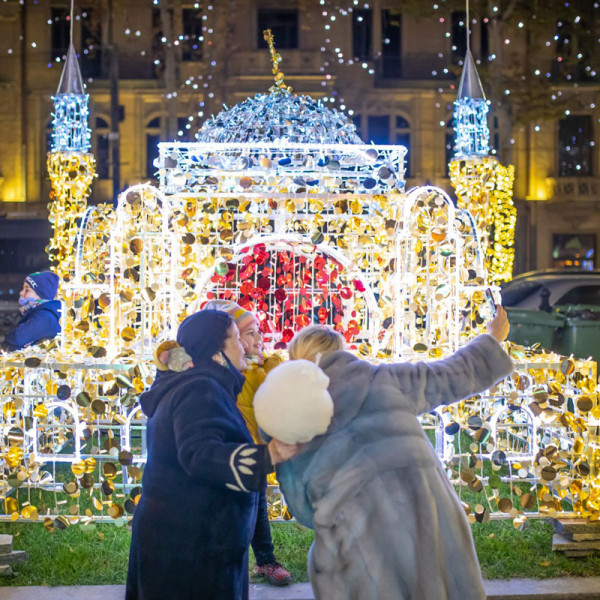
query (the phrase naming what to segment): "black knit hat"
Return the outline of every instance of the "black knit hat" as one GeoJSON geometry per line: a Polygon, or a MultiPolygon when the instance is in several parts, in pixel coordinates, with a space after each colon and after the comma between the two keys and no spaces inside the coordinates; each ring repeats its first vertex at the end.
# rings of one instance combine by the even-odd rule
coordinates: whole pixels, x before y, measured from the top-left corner
{"type": "Polygon", "coordinates": [[[218,352],[223,349],[229,329],[234,322],[231,316],[225,312],[213,310],[203,310],[187,317],[180,325],[177,334],[177,341],[186,351],[195,363],[209,360],[218,352]]]}

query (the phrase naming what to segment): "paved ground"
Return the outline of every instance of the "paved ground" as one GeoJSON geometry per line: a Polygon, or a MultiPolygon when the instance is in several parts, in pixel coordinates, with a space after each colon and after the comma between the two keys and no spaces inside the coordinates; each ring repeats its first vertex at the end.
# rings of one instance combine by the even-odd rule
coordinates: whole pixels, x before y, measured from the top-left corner
{"type": "MultiPolygon", "coordinates": [[[[485,581],[488,600],[600,600],[600,577],[595,578],[570,578],[539,580],[516,579],[505,581],[485,581]]],[[[0,587],[0,600],[124,600],[124,586],[79,586],[77,587],[0,587]]],[[[263,584],[251,584],[250,589],[250,600],[315,600],[309,584],[297,584],[283,588],[276,588],[263,584]]],[[[168,590],[165,590],[165,600],[169,600],[168,590]]]]}

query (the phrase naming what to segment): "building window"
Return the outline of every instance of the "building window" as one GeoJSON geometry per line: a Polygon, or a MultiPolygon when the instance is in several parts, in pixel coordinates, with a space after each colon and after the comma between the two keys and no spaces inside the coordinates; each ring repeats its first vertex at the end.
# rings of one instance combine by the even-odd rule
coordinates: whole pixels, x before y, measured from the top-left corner
{"type": "Polygon", "coordinates": [[[575,23],[567,19],[557,21],[556,32],[554,36],[556,57],[553,64],[553,73],[554,77],[561,80],[576,81],[595,79],[596,72],[593,68],[593,59],[596,55],[594,46],[597,36],[593,35],[594,28],[592,24],[596,22],[593,12],[597,5],[593,7],[591,1],[587,10],[582,8],[580,15],[575,23]]]}
{"type": "MultiPolygon", "coordinates": [[[[157,79],[161,78],[164,72],[165,52],[165,46],[162,41],[163,35],[163,26],[161,16],[161,10],[157,8],[152,8],[152,36],[151,53],[153,68],[153,77],[157,79]]],[[[173,22],[172,10],[168,10],[171,21],[171,25],[173,22]]]]}
{"type": "Polygon", "coordinates": [[[583,177],[592,175],[593,148],[594,142],[592,119],[590,115],[572,115],[560,120],[558,126],[558,177],[583,177]]]}
{"type": "Polygon", "coordinates": [[[160,117],[156,117],[147,123],[145,130],[146,132],[146,159],[145,174],[147,178],[156,179],[157,168],[153,164],[154,160],[159,157],[158,144],[161,139],[161,121],[160,117]]]}
{"type": "Polygon", "coordinates": [[[451,30],[452,52],[452,60],[454,64],[457,64],[465,58],[467,47],[467,38],[466,15],[466,11],[453,11],[451,17],[452,21],[451,30]]]}
{"type": "MultiPolygon", "coordinates": [[[[2,239],[0,242],[0,272],[7,273],[11,272],[16,269],[16,265],[18,265],[20,261],[18,260],[19,254],[19,240],[7,239],[2,239]]],[[[7,294],[9,290],[5,289],[0,289],[0,294],[7,294]]]]}
{"type": "Polygon", "coordinates": [[[257,36],[258,48],[264,48],[268,47],[268,43],[264,40],[263,31],[267,29],[271,30],[274,37],[276,48],[281,49],[298,49],[298,11],[294,9],[259,9],[257,22],[258,26],[257,36]]]}
{"type": "Polygon", "coordinates": [[[356,128],[356,132],[358,136],[362,138],[362,119],[361,115],[357,114],[355,114],[352,118],[352,120],[356,128]]]}
{"type": "Polygon", "coordinates": [[[405,178],[411,177],[410,159],[411,157],[410,134],[410,123],[403,117],[398,115],[396,118],[396,122],[395,143],[407,147],[407,152],[405,160],[405,178]]]}
{"type": "Polygon", "coordinates": [[[89,8],[83,8],[81,15],[81,70],[83,78],[100,77],[102,73],[102,35],[100,13],[89,8]]]}
{"type": "Polygon", "coordinates": [[[367,137],[367,142],[379,145],[386,145],[390,143],[390,117],[386,115],[384,116],[377,116],[369,115],[367,121],[368,132],[367,137]]]}
{"type": "MultiPolygon", "coordinates": [[[[46,247],[48,243],[48,238],[27,237],[18,239],[4,239],[0,240],[0,273],[10,273],[21,272],[28,273],[43,270],[48,268],[48,257],[46,253],[46,247]]],[[[12,290],[3,281],[0,290],[0,295],[14,293],[18,293],[19,289],[12,290]]],[[[21,225],[33,227],[37,224],[33,222],[21,221],[21,225]]]]}
{"type": "Polygon", "coordinates": [[[480,19],[480,54],[482,62],[488,62],[490,53],[489,46],[489,20],[480,19]]]}
{"type": "Polygon", "coordinates": [[[450,163],[454,158],[455,129],[454,131],[455,121],[453,115],[446,121],[445,142],[445,159],[446,163],[445,170],[446,177],[450,177],[449,169],[450,163]]]}
{"type": "MultiPolygon", "coordinates": [[[[410,124],[404,117],[397,115],[394,122],[388,115],[368,115],[366,118],[367,131],[366,142],[378,145],[388,145],[393,143],[407,147],[406,166],[406,171],[405,176],[410,178],[410,124]]],[[[354,121],[360,133],[361,118],[357,115],[354,121]]]]}
{"type": "Polygon", "coordinates": [[[552,252],[553,264],[554,268],[579,268],[587,270],[591,270],[594,268],[595,258],[596,236],[592,234],[553,234],[553,248],[552,252]]]}
{"type": "Polygon", "coordinates": [[[184,142],[190,142],[195,140],[195,131],[193,131],[193,127],[195,122],[193,118],[187,117],[177,117],[177,141],[184,142]]]}
{"type": "Polygon", "coordinates": [[[100,117],[96,117],[95,122],[95,126],[93,132],[95,140],[95,148],[94,152],[96,159],[96,168],[99,179],[110,179],[110,150],[109,135],[110,129],[107,121],[100,117]]]}
{"type": "Polygon", "coordinates": [[[159,157],[158,144],[160,140],[160,135],[158,134],[146,133],[146,177],[150,179],[156,179],[157,168],[154,165],[154,160],[159,157]]]}
{"type": "Polygon", "coordinates": [[[183,61],[198,61],[202,60],[203,50],[203,42],[204,38],[202,29],[203,25],[202,16],[202,12],[200,8],[184,8],[182,11],[183,28],[182,57],[183,61]]]}
{"type": "Polygon", "coordinates": [[[381,61],[382,64],[381,73],[384,78],[398,78],[402,76],[402,41],[401,37],[402,29],[402,15],[385,9],[382,12],[382,38],[381,61]]]}
{"type": "Polygon", "coordinates": [[[571,56],[573,51],[573,38],[570,23],[559,21],[557,27],[555,36],[556,44],[555,48],[557,57],[567,58],[571,56]]]}
{"type": "Polygon", "coordinates": [[[53,7],[51,10],[51,60],[62,59],[66,54],[69,46],[70,36],[70,19],[69,10],[64,7],[53,7]]]}
{"type": "Polygon", "coordinates": [[[353,10],[353,55],[354,59],[363,61],[372,59],[372,9],[361,9],[359,10],[353,10]]]}
{"type": "Polygon", "coordinates": [[[491,120],[490,134],[490,154],[496,155],[499,148],[499,120],[497,114],[493,114],[489,120],[488,118],[488,125],[491,120]]]}

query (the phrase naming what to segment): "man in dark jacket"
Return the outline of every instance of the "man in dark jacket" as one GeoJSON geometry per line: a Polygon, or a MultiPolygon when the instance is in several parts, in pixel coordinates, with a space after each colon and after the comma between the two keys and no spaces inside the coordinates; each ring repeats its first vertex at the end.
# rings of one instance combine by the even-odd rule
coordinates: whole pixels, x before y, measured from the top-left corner
{"type": "Polygon", "coordinates": [[[0,348],[10,351],[19,350],[37,342],[55,337],[61,331],[60,320],[61,302],[55,299],[58,290],[59,278],[55,273],[48,271],[43,271],[28,275],[25,280],[19,298],[20,311],[22,315],[20,322],[11,330],[6,335],[0,348]]]}

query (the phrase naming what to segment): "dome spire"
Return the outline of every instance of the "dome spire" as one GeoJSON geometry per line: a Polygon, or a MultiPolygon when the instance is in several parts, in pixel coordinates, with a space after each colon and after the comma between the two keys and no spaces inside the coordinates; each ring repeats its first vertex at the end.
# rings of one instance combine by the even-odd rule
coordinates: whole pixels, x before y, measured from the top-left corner
{"type": "Polygon", "coordinates": [[[274,83],[267,94],[258,94],[222,111],[216,116],[212,116],[205,121],[196,136],[199,143],[263,143],[340,144],[364,144],[357,133],[355,124],[345,115],[335,109],[330,109],[318,100],[314,100],[308,96],[294,94],[291,87],[284,83],[284,74],[279,68],[281,57],[274,47],[274,39],[271,30],[263,30],[264,38],[269,47],[273,66],[274,83]]]}
{"type": "Polygon", "coordinates": [[[275,50],[274,41],[274,37],[270,29],[263,30],[263,36],[269,47],[273,68],[272,70],[275,80],[274,86],[269,89],[270,92],[284,92],[282,91],[292,92],[292,88],[284,83],[284,73],[279,68],[279,64],[281,61],[281,55],[275,50]]]}

